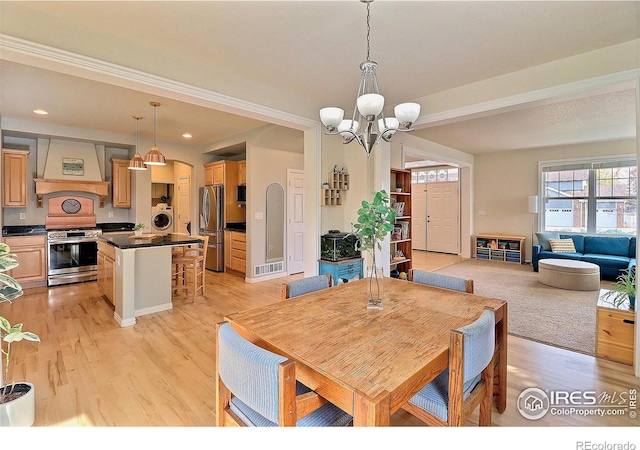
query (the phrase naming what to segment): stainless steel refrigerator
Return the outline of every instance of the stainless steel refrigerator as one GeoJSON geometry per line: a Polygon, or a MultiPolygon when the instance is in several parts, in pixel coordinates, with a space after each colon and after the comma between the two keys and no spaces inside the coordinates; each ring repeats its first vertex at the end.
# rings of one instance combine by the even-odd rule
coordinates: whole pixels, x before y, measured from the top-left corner
{"type": "Polygon", "coordinates": [[[217,185],[200,188],[200,235],[208,235],[209,238],[205,268],[218,272],[224,272],[224,186],[217,185]]]}

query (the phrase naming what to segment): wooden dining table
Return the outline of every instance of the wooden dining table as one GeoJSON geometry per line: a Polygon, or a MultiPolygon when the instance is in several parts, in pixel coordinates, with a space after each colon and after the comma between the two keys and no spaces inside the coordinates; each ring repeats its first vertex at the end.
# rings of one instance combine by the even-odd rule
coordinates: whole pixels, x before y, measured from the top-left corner
{"type": "Polygon", "coordinates": [[[296,379],[353,416],[353,426],[388,426],[393,413],[402,407],[411,397],[448,367],[450,331],[475,321],[486,307],[495,311],[496,329],[496,348],[494,386],[494,402],[498,412],[502,413],[506,406],[507,362],[507,306],[506,301],[385,277],[383,291],[383,310],[366,310],[367,296],[366,279],[351,282],[254,309],[232,314],[226,318],[238,332],[257,345],[296,361],[296,379]]]}

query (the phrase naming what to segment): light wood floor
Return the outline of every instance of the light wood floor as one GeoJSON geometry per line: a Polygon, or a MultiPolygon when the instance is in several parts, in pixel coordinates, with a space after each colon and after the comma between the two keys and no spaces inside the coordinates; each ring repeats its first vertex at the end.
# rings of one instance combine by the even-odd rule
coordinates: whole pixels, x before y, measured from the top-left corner
{"type": "MultiPolygon", "coordinates": [[[[135,327],[120,328],[113,319],[113,308],[101,294],[95,282],[29,290],[13,304],[0,304],[0,314],[11,322],[22,321],[25,329],[36,333],[42,338],[42,344],[20,343],[13,348],[17,364],[12,379],[32,381],[36,386],[37,414],[35,426],[213,426],[215,422],[214,355],[215,344],[214,325],[227,314],[280,300],[280,284],[288,278],[250,284],[233,275],[207,272],[206,294],[193,302],[176,299],[173,310],[139,317],[135,327]]],[[[629,367],[509,336],[508,403],[506,413],[493,415],[493,426],[638,426],[638,420],[622,417],[547,416],[535,422],[522,418],[515,405],[516,399],[524,388],[538,387],[544,390],[585,390],[625,392],[640,385],[629,367]]],[[[461,258],[414,251],[415,267],[431,270],[454,263],[461,258]]],[[[392,418],[393,425],[413,426],[421,424],[406,413],[398,412],[392,418]]],[[[477,413],[469,420],[468,425],[477,424],[477,413]]]]}

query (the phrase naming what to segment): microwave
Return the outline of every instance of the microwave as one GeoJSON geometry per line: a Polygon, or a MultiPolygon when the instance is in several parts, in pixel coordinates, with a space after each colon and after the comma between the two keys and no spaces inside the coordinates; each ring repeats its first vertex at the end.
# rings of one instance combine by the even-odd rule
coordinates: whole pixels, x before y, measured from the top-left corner
{"type": "Polygon", "coordinates": [[[236,188],[236,202],[238,203],[242,203],[242,204],[246,203],[246,185],[238,185],[236,188]]]}

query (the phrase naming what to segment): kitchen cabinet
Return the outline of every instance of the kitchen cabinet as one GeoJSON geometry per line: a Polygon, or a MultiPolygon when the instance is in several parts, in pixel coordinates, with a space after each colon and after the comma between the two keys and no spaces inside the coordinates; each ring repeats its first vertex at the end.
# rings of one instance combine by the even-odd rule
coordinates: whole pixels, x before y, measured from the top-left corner
{"type": "Polygon", "coordinates": [[[236,199],[236,188],[238,185],[238,161],[224,160],[204,164],[205,176],[205,186],[224,184],[224,211],[225,225],[229,222],[245,222],[245,208],[241,205],[237,204],[236,199]]]}
{"type": "Polygon", "coordinates": [[[18,207],[27,208],[27,183],[28,159],[29,151],[2,149],[2,159],[3,177],[2,182],[3,190],[2,203],[3,207],[18,207]]]}
{"type": "Polygon", "coordinates": [[[247,181],[246,174],[246,160],[244,160],[238,162],[238,185],[246,185],[247,181]]]}
{"type": "MultiPolygon", "coordinates": [[[[227,180],[227,172],[230,168],[233,162],[234,168],[237,163],[234,161],[216,161],[218,162],[209,163],[204,165],[205,173],[205,185],[209,186],[212,185],[224,185],[227,180]]],[[[232,178],[237,179],[237,174],[232,178]]]]}
{"type": "Polygon", "coordinates": [[[246,233],[237,231],[225,231],[225,264],[227,269],[244,274],[246,271],[246,233]]]}
{"type": "Polygon", "coordinates": [[[116,283],[115,272],[116,268],[115,261],[115,247],[114,247],[99,240],[98,245],[97,266],[98,264],[98,285],[103,294],[111,303],[115,305],[115,281],[116,283]]]}
{"type": "Polygon", "coordinates": [[[128,169],[129,165],[129,160],[116,159],[112,159],[112,207],[117,208],[131,208],[131,171],[128,169]]]}
{"type": "Polygon", "coordinates": [[[15,253],[19,266],[7,272],[11,276],[17,280],[24,288],[47,286],[47,240],[46,235],[39,235],[37,236],[16,236],[4,238],[4,241],[10,248],[11,253],[15,253]]]}

